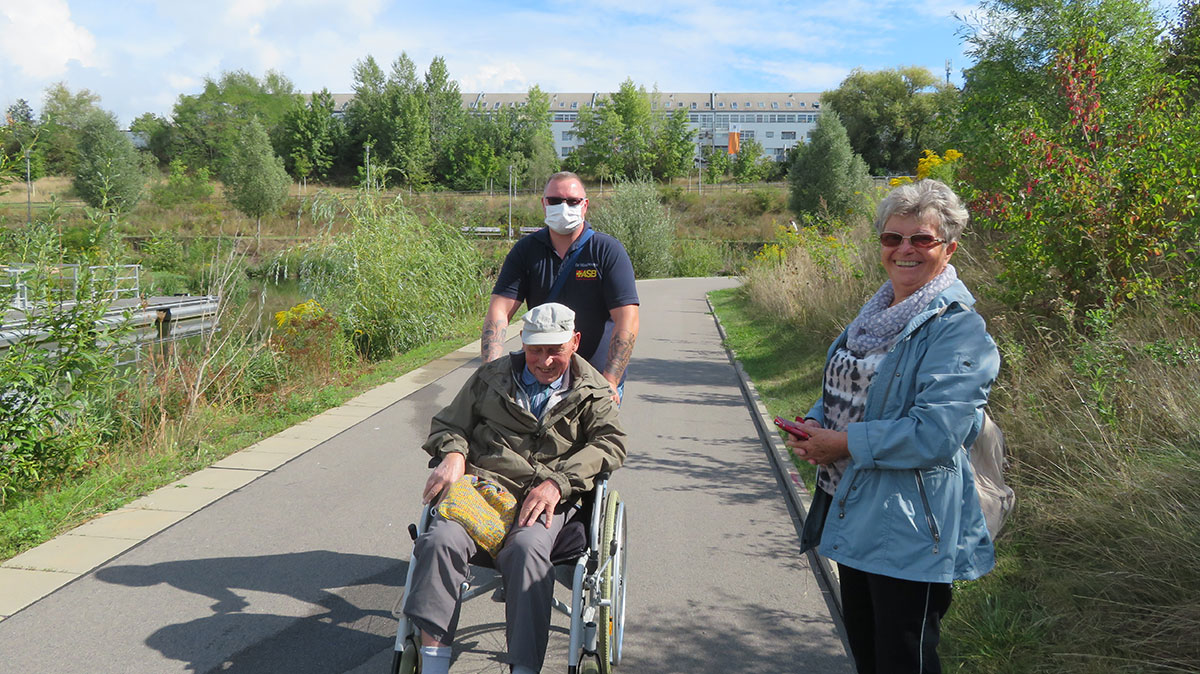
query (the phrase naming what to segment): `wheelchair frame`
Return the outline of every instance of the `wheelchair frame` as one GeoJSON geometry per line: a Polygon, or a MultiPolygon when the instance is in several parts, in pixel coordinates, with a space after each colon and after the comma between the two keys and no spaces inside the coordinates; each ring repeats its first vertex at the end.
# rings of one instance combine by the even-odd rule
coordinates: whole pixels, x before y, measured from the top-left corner
{"type": "MultiPolygon", "coordinates": [[[[553,607],[570,618],[567,674],[610,674],[621,659],[625,617],[626,571],[626,522],[625,505],[616,491],[608,488],[608,474],[598,475],[592,494],[592,510],[587,534],[588,546],[572,563],[555,565],[556,581],[567,585],[560,571],[570,571],[571,605],[566,605],[554,596],[553,607]]],[[[398,623],[391,674],[417,674],[421,671],[419,655],[419,632],[401,610],[408,587],[412,580],[415,565],[411,556],[405,584],[393,611],[398,623]]],[[[472,585],[473,578],[469,577],[460,586],[459,604],[501,588],[504,580],[497,572],[495,577],[479,585],[472,585]]],[[[423,508],[418,524],[409,524],[409,533],[414,542],[428,527],[434,506],[426,504],[423,508]]]]}

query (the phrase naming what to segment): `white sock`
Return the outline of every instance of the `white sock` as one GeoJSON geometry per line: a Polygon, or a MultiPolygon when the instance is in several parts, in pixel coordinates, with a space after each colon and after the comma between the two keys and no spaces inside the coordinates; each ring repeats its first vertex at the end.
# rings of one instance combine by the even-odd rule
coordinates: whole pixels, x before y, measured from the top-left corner
{"type": "MultiPolygon", "coordinates": [[[[533,669],[521,665],[514,665],[512,669],[512,674],[540,674],[533,669]]],[[[423,671],[422,674],[426,674],[423,671]]]]}
{"type": "Polygon", "coordinates": [[[448,674],[451,661],[452,648],[448,646],[439,647],[427,646],[420,647],[421,663],[421,670],[422,674],[448,674]]]}

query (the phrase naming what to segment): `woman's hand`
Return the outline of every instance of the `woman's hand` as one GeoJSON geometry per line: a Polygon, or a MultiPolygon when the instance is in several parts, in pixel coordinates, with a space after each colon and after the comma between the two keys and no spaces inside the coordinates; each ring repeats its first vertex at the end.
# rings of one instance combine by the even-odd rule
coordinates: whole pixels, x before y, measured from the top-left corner
{"type": "Polygon", "coordinates": [[[423,491],[423,503],[428,504],[438,498],[441,493],[465,474],[466,459],[464,455],[458,452],[449,452],[429,477],[423,491]]]}
{"type": "Polygon", "coordinates": [[[850,456],[847,433],[825,429],[816,421],[812,419],[806,419],[803,424],[808,430],[809,437],[805,439],[798,439],[795,435],[788,434],[785,444],[799,457],[813,465],[829,465],[840,459],[850,456]]]}

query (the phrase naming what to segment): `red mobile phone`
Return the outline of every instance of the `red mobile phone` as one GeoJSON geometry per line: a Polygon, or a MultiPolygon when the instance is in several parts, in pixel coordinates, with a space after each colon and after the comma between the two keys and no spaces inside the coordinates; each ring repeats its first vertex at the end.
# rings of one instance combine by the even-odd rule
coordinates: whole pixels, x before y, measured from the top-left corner
{"type": "Polygon", "coordinates": [[[791,434],[799,439],[808,439],[809,435],[806,431],[803,425],[796,422],[789,421],[781,417],[775,416],[774,423],[780,428],[791,434]]]}

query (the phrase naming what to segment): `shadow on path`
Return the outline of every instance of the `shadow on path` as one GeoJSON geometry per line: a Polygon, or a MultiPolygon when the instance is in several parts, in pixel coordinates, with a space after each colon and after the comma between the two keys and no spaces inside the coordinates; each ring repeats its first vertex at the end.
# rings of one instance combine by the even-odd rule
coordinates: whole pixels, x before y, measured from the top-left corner
{"type": "Polygon", "coordinates": [[[395,559],[322,550],[274,555],[201,559],[108,567],[95,572],[100,581],[134,587],[146,587],[161,584],[213,599],[213,615],[159,628],[145,642],[169,659],[186,662],[190,671],[291,672],[326,672],[350,670],[390,646],[396,624],[389,611],[407,571],[407,563],[395,559]],[[303,617],[258,612],[237,590],[280,595],[321,608],[303,617]]]}

